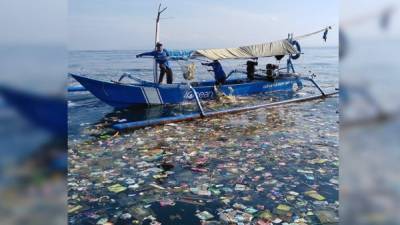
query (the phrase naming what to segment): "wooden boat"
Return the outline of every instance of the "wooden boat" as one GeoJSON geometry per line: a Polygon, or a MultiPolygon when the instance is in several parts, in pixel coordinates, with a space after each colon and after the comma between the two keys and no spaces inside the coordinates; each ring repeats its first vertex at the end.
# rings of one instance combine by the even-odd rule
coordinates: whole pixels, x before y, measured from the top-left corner
{"type": "MultiPolygon", "coordinates": [[[[69,74],[75,79],[92,94],[104,102],[117,108],[121,108],[138,105],[152,105],[175,104],[179,104],[195,100],[195,94],[190,86],[192,86],[200,100],[214,100],[217,94],[214,86],[215,82],[211,81],[198,82],[187,84],[189,83],[161,84],[143,81],[138,83],[124,83],[108,81],[103,81],[73,74],[69,74]]],[[[302,81],[296,76],[288,74],[282,74],[282,76],[272,81],[260,79],[253,80],[243,79],[235,79],[229,80],[217,88],[219,92],[227,95],[240,96],[249,95],[259,93],[268,93],[280,91],[293,91],[298,87],[302,87],[302,81]]]]}

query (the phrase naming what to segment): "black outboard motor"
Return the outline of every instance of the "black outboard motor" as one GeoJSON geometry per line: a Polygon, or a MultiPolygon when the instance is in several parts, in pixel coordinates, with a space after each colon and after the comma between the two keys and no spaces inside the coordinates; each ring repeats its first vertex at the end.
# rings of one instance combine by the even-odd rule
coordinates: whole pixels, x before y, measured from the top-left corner
{"type": "Polygon", "coordinates": [[[278,76],[279,72],[278,73],[279,66],[275,64],[267,64],[266,66],[266,70],[267,80],[271,81],[275,81],[273,80],[278,76]]]}
{"type": "Polygon", "coordinates": [[[249,60],[246,62],[247,68],[246,67],[247,73],[247,78],[250,80],[254,80],[255,76],[255,70],[256,70],[255,68],[258,64],[258,62],[256,61],[249,60]]]}

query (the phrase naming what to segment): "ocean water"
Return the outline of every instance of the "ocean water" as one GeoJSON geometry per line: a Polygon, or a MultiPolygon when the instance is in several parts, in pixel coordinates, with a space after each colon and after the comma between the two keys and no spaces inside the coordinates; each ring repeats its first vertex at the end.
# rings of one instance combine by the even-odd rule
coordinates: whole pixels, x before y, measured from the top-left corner
{"type": "MultiPolygon", "coordinates": [[[[94,224],[108,221],[114,224],[160,224],[223,224],[223,216],[234,212],[235,222],[256,223],[264,217],[263,221],[281,220],[288,223],[303,221],[307,224],[338,223],[339,136],[338,97],[286,105],[268,109],[261,109],[237,114],[171,124],[123,132],[114,132],[107,126],[121,119],[134,120],[158,117],[193,110],[190,106],[154,107],[138,109],[117,110],[101,102],[89,93],[68,93],[69,125],[69,165],[68,186],[69,224],[94,224]],[[199,220],[199,212],[209,216],[206,222],[199,220]]],[[[127,72],[147,80],[152,80],[152,61],[147,59],[136,59],[135,55],[142,51],[87,51],[70,53],[69,72],[85,74],[103,80],[118,79],[122,73],[127,72]]],[[[305,48],[303,57],[294,63],[299,72],[311,72],[317,75],[316,80],[324,90],[331,91],[338,87],[338,48],[305,48]]],[[[252,105],[274,100],[280,96],[261,95],[237,98],[241,105],[252,105]]],[[[244,61],[231,60],[221,62],[227,72],[238,67],[244,68],[244,61]]],[[[305,88],[292,97],[301,97],[319,93],[305,82],[305,88]]],[[[212,78],[205,69],[198,65],[197,80],[212,78]]],[[[179,81],[179,64],[172,62],[175,80],[179,81]]],[[[205,102],[208,109],[219,103],[205,102]]],[[[275,60],[265,59],[259,63],[264,65],[275,60]]],[[[76,81],[69,79],[69,85],[75,85],[76,81]]]]}

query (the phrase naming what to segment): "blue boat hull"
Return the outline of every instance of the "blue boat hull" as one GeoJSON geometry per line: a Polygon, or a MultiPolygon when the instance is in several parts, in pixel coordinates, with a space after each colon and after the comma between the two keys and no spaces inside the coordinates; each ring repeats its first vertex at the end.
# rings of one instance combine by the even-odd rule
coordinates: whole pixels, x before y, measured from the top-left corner
{"type": "MultiPolygon", "coordinates": [[[[194,95],[186,83],[168,84],[143,83],[139,84],[126,84],[101,81],[78,75],[70,75],[75,79],[84,87],[95,96],[104,102],[112,106],[119,108],[127,107],[137,105],[149,105],[178,104],[194,100],[194,95]]],[[[294,83],[301,87],[302,85],[301,81],[295,77],[287,77],[278,79],[273,82],[261,80],[248,81],[244,79],[230,80],[219,88],[220,91],[229,95],[242,96],[260,93],[280,91],[293,91],[294,83]]],[[[209,81],[205,82],[191,83],[201,100],[208,100],[215,99],[216,95],[214,88],[214,82],[209,81]]]]}
{"type": "Polygon", "coordinates": [[[68,127],[66,122],[67,120],[67,107],[65,101],[62,97],[54,96],[49,96],[39,95],[27,92],[21,90],[17,90],[13,88],[4,86],[0,86],[0,96],[4,98],[7,104],[13,107],[23,116],[34,124],[38,126],[47,130],[56,136],[65,138],[64,137],[67,133],[68,127]]]}

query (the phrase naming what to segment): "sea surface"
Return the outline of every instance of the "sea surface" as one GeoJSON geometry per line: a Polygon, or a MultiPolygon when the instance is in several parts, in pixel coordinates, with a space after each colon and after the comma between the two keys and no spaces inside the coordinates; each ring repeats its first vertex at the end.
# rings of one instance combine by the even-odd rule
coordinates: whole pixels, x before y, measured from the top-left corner
{"type": "MultiPolygon", "coordinates": [[[[284,223],[309,224],[338,223],[339,130],[338,106],[339,99],[335,97],[217,117],[122,132],[112,131],[108,125],[121,121],[132,121],[186,113],[196,109],[190,105],[117,110],[103,103],[89,93],[68,93],[69,127],[69,169],[68,184],[69,224],[102,224],[108,222],[115,224],[223,224],[229,220],[237,224],[267,224],[272,221],[278,224],[284,223]]],[[[126,72],[146,80],[152,81],[152,61],[148,59],[138,59],[134,56],[143,51],[75,51],[69,53],[69,72],[82,74],[102,80],[116,80],[126,72]]],[[[302,57],[294,62],[298,72],[315,73],[317,81],[324,90],[331,91],[338,87],[338,48],[304,48],[302,57]]],[[[252,105],[279,100],[282,96],[259,95],[237,98],[229,102],[205,102],[206,109],[244,105],[252,105]]],[[[245,69],[245,61],[239,60],[222,61],[225,71],[240,68],[245,69]]],[[[197,62],[196,80],[212,79],[212,75],[197,62]]],[[[319,92],[306,83],[305,88],[295,94],[294,98],[308,96],[319,92]]],[[[182,81],[179,64],[171,61],[175,81],[182,81]]],[[[275,59],[264,59],[259,62],[261,68],[265,68],[266,63],[275,63],[275,59]]],[[[73,79],[69,78],[69,85],[78,85],[73,79]]]]}

